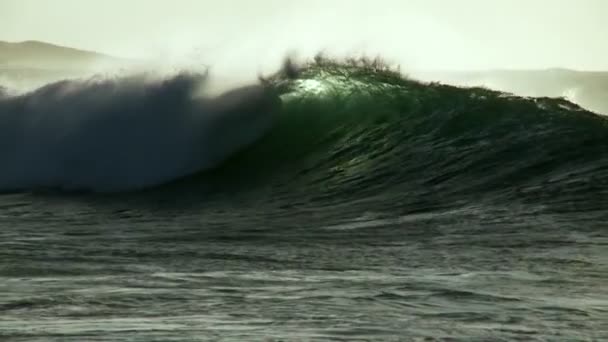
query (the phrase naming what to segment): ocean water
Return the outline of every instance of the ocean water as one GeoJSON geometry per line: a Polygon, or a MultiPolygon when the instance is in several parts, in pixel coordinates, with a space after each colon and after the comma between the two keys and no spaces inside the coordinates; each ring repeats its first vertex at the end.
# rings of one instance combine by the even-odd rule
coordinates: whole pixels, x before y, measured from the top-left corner
{"type": "Polygon", "coordinates": [[[335,62],[320,59],[296,71],[287,68],[254,89],[238,90],[221,99],[191,100],[192,79],[189,75],[153,84],[134,79],[89,84],[70,81],[28,94],[0,99],[0,151],[7,162],[0,176],[0,292],[0,341],[193,341],[222,340],[309,341],[313,340],[386,341],[603,341],[608,337],[608,120],[561,99],[523,98],[479,88],[464,89],[409,80],[375,62],[335,62]],[[43,116],[61,117],[61,125],[50,119],[43,116]]]}

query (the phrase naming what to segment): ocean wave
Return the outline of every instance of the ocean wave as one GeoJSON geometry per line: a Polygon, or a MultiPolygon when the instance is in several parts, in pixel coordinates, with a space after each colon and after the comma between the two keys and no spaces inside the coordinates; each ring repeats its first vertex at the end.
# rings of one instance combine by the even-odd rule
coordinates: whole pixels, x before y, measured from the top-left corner
{"type": "Polygon", "coordinates": [[[333,61],[321,58],[299,65],[289,62],[277,73],[261,80],[260,85],[237,89],[217,98],[194,98],[194,87],[204,81],[204,77],[185,74],[159,82],[151,82],[136,78],[96,82],[65,81],[47,86],[22,96],[6,98],[0,102],[1,154],[6,166],[0,172],[0,189],[32,189],[39,188],[82,189],[97,191],[131,191],[177,181],[191,191],[199,191],[192,185],[204,183],[219,191],[270,191],[268,199],[285,207],[296,201],[344,203],[372,199],[381,194],[392,198],[386,205],[427,208],[448,198],[454,201],[482,196],[518,196],[553,199],[583,193],[589,198],[594,194],[605,194],[608,182],[608,120],[560,98],[526,98],[482,88],[463,88],[411,80],[376,60],[333,61]]]}

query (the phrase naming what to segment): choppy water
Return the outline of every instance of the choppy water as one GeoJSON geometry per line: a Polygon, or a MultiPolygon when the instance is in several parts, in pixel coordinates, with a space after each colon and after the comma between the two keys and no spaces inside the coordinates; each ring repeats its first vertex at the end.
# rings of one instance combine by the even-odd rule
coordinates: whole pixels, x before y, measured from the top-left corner
{"type": "Polygon", "coordinates": [[[411,82],[383,69],[323,62],[303,70],[295,80],[279,77],[268,81],[284,101],[273,129],[259,143],[232,157],[219,168],[167,186],[128,194],[15,193],[0,196],[0,340],[10,341],[392,340],[523,341],[600,341],[608,339],[608,132],[606,120],[560,100],[515,98],[481,89],[462,89],[411,82]]]}
{"type": "Polygon", "coordinates": [[[209,209],[203,204],[185,211],[152,206],[140,208],[135,204],[40,198],[20,195],[2,198],[0,332],[4,341],[105,341],[109,340],[164,341],[194,341],[211,339],[256,340],[265,338],[283,340],[343,339],[348,340],[407,340],[414,337],[449,338],[460,340],[602,340],[608,336],[606,321],[608,312],[606,213],[600,211],[577,214],[543,214],[541,208],[517,207],[470,207],[452,211],[377,218],[372,213],[344,215],[340,217],[311,210],[294,213],[288,209],[271,213],[227,207],[209,209]]]}

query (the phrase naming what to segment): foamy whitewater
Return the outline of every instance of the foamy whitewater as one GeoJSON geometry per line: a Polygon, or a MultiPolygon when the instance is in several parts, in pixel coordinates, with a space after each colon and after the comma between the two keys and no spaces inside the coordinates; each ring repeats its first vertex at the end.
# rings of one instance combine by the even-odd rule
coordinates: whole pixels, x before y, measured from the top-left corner
{"type": "Polygon", "coordinates": [[[129,76],[57,82],[18,96],[6,91],[0,100],[0,208],[0,341],[328,341],[605,341],[608,333],[608,119],[559,98],[526,98],[482,88],[463,88],[413,81],[375,60],[332,61],[320,57],[312,62],[287,67],[251,86],[237,88],[220,95],[209,95],[206,76],[184,73],[168,77],[129,76]]]}

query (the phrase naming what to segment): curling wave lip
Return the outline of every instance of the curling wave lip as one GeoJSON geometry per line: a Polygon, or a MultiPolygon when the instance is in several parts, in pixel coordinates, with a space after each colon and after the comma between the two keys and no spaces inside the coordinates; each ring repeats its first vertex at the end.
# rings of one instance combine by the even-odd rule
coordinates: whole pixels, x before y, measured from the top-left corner
{"type": "Polygon", "coordinates": [[[116,192],[131,191],[164,183],[215,166],[229,156],[262,136],[272,125],[272,112],[279,103],[278,97],[266,92],[262,86],[249,86],[235,89],[215,98],[194,98],[193,93],[205,78],[199,75],[181,74],[169,79],[154,81],[133,77],[96,81],[64,81],[48,85],[27,94],[0,99],[0,154],[4,165],[0,172],[0,191],[28,190],[41,188],[74,191],[116,192]]]}

